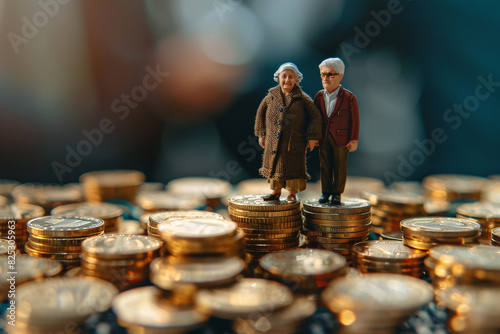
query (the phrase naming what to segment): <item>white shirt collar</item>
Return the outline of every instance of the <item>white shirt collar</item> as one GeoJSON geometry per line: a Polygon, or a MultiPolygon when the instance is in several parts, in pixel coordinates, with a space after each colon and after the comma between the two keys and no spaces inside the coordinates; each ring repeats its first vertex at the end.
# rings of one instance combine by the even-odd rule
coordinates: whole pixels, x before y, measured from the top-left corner
{"type": "Polygon", "coordinates": [[[333,99],[337,97],[339,92],[340,87],[342,87],[342,85],[339,85],[339,87],[331,93],[329,93],[325,88],[324,90],[324,94],[328,96],[331,99],[333,99]]]}

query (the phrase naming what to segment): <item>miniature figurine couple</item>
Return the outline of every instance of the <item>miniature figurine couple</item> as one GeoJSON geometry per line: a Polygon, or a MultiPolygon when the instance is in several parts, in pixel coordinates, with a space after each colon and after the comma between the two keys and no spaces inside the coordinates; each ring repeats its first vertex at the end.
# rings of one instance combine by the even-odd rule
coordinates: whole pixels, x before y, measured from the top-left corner
{"type": "Polygon", "coordinates": [[[295,64],[289,62],[282,64],[274,74],[274,80],[280,84],[270,89],[258,108],[255,124],[255,134],[259,139],[259,144],[264,148],[262,168],[258,171],[270,182],[271,193],[262,198],[267,201],[279,200],[282,187],[289,191],[288,202],[296,202],[296,193],[305,189],[309,176],[306,170],[306,149],[313,150],[316,145],[320,148],[320,169],[322,193],[318,203],[328,203],[331,195],[331,204],[341,205],[341,195],[344,191],[347,175],[347,164],[348,152],[353,152],[357,149],[359,132],[359,116],[356,98],[353,93],[345,89],[340,85],[344,72],[344,64],[340,58],[327,58],[319,66],[323,89],[317,93],[314,102],[298,85],[304,77],[295,64]]]}

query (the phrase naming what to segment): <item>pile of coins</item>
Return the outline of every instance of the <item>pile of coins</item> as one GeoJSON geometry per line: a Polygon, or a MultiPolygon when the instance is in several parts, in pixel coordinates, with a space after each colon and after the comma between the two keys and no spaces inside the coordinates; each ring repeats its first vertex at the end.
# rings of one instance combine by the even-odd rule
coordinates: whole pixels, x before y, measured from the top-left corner
{"type": "Polygon", "coordinates": [[[121,207],[117,205],[106,203],[94,203],[85,202],[81,203],[63,205],[55,208],[50,213],[55,216],[62,216],[91,217],[103,220],[105,223],[105,232],[108,233],[117,231],[120,223],[123,219],[122,217],[123,211],[121,207]]]}
{"type": "Polygon", "coordinates": [[[118,227],[118,231],[117,229],[116,234],[121,234],[140,235],[145,235],[147,230],[142,227],[141,222],[134,220],[123,220],[119,223],[118,227]]]}
{"type": "Polygon", "coordinates": [[[40,206],[44,209],[47,214],[55,207],[67,204],[81,202],[83,199],[82,188],[78,185],[54,185],[32,184],[22,184],[12,190],[12,195],[16,203],[21,204],[30,204],[40,206]]]}
{"type": "Polygon", "coordinates": [[[269,252],[294,248],[299,246],[299,234],[302,224],[302,220],[300,212],[300,202],[289,203],[282,199],[278,201],[264,201],[261,195],[239,195],[230,198],[228,208],[230,218],[245,232],[246,247],[246,251],[256,259],[259,259],[269,252]]]}
{"type": "Polygon", "coordinates": [[[290,287],[295,293],[302,294],[320,294],[329,282],[346,274],[346,261],[344,257],[340,255],[327,250],[315,249],[293,249],[267,254],[260,261],[260,265],[268,275],[268,279],[276,280],[290,287]]]}
{"type": "Polygon", "coordinates": [[[481,241],[488,244],[492,238],[492,230],[497,227],[500,227],[500,204],[481,202],[477,202],[473,203],[468,203],[460,205],[456,210],[456,216],[459,218],[463,218],[471,220],[476,222],[481,225],[481,241]]]}
{"type": "Polygon", "coordinates": [[[180,178],[169,181],[165,189],[175,195],[180,195],[189,197],[202,199],[209,208],[215,209],[221,204],[221,200],[231,193],[232,187],[230,183],[221,179],[204,177],[188,177],[184,178],[180,178]]]}
{"type": "Polygon", "coordinates": [[[202,218],[225,219],[222,215],[213,212],[198,210],[188,210],[186,211],[168,211],[156,213],[149,215],[147,230],[148,235],[156,238],[160,239],[158,228],[159,225],[166,222],[182,218],[202,218]]]}
{"type": "Polygon", "coordinates": [[[373,193],[365,192],[362,193],[362,197],[370,201],[372,205],[372,232],[379,234],[386,232],[394,232],[400,230],[400,222],[405,219],[415,217],[421,217],[427,215],[424,209],[424,197],[417,194],[409,192],[402,192],[391,190],[382,191],[373,193]]]}
{"type": "Polygon", "coordinates": [[[429,252],[429,257],[424,261],[429,270],[430,276],[434,285],[441,290],[456,285],[485,286],[493,287],[500,286],[500,249],[496,247],[480,245],[482,246],[439,246],[432,248],[429,252]]]}
{"type": "Polygon", "coordinates": [[[434,175],[428,176],[423,179],[423,184],[426,197],[434,200],[443,201],[447,201],[449,202],[464,198],[480,200],[482,192],[488,180],[485,178],[475,176],[452,174],[440,174],[438,175],[434,175]]]}
{"type": "Polygon", "coordinates": [[[321,297],[324,304],[336,315],[341,326],[339,333],[395,333],[395,328],[420,307],[425,305],[433,300],[433,290],[431,285],[420,279],[401,275],[376,273],[378,274],[366,274],[360,277],[350,277],[340,278],[332,282],[323,292],[321,297]]]}
{"type": "Polygon", "coordinates": [[[87,238],[82,244],[82,274],[88,276],[99,278],[108,281],[116,286],[120,290],[127,288],[135,284],[146,281],[149,276],[149,266],[153,259],[159,256],[160,249],[162,242],[149,236],[131,235],[105,234],[104,235],[87,238]]]}
{"type": "Polygon", "coordinates": [[[469,286],[454,286],[444,290],[440,290],[436,292],[436,297],[438,304],[447,308],[451,313],[448,319],[448,327],[454,333],[470,333],[493,334],[500,332],[500,302],[500,288],[489,288],[469,286]]]}
{"type": "Polygon", "coordinates": [[[424,260],[427,256],[427,252],[413,249],[404,245],[402,241],[386,240],[376,240],[372,241],[367,241],[359,243],[353,246],[353,267],[364,273],[374,272],[383,273],[390,273],[401,274],[419,278],[423,275],[424,269],[424,260]]]}
{"type": "Polygon", "coordinates": [[[25,251],[29,255],[37,257],[58,260],[62,265],[65,270],[79,266],[82,252],[82,243],[87,237],[103,234],[104,230],[104,222],[99,219],[88,217],[65,217],[45,216],[30,220],[27,225],[29,236],[28,242],[25,247],[25,251]]]}
{"type": "Polygon", "coordinates": [[[80,277],[62,278],[58,277],[26,283],[19,287],[16,292],[16,311],[15,326],[5,323],[4,329],[9,333],[15,334],[36,333],[53,333],[82,332],[81,323],[93,315],[107,310],[110,306],[113,299],[118,293],[117,289],[111,284],[98,279],[80,277]]]}
{"type": "Polygon", "coordinates": [[[194,210],[200,208],[205,204],[199,198],[176,195],[165,191],[153,191],[151,192],[144,192],[139,194],[136,199],[138,205],[144,214],[148,214],[164,211],[194,210]]]}
{"type": "Polygon", "coordinates": [[[117,317],[118,323],[122,326],[128,329],[129,333],[184,333],[190,330],[199,328],[205,324],[209,317],[197,310],[192,306],[186,306],[182,307],[160,303],[161,293],[154,287],[149,286],[132,289],[121,293],[113,299],[112,308],[117,317]]]}
{"type": "Polygon", "coordinates": [[[423,250],[428,250],[435,246],[442,245],[454,245],[475,244],[479,243],[481,233],[479,224],[466,219],[442,217],[423,217],[419,218],[412,218],[401,221],[401,230],[403,234],[404,244],[412,248],[423,250]]]}
{"type": "Polygon", "coordinates": [[[145,179],[144,174],[138,171],[132,170],[105,170],[101,171],[95,171],[86,173],[80,176],[80,182],[83,186],[86,199],[89,202],[103,202],[113,200],[124,200],[134,204],[140,187],[143,183],[145,179]]]}
{"type": "Polygon", "coordinates": [[[28,239],[27,222],[31,219],[43,216],[44,214],[44,209],[39,206],[28,204],[8,204],[6,205],[0,205],[0,238],[8,239],[14,242],[18,249],[22,250],[28,239]]]}
{"type": "Polygon", "coordinates": [[[500,227],[492,230],[491,235],[491,245],[494,246],[500,246],[500,227]]]}
{"type": "Polygon", "coordinates": [[[363,199],[351,198],[343,198],[341,205],[320,204],[316,199],[303,202],[303,208],[304,222],[302,232],[309,248],[322,248],[327,249],[344,256],[350,265],[352,255],[351,248],[355,243],[367,240],[372,225],[370,211],[371,206],[369,202],[363,199]]]}

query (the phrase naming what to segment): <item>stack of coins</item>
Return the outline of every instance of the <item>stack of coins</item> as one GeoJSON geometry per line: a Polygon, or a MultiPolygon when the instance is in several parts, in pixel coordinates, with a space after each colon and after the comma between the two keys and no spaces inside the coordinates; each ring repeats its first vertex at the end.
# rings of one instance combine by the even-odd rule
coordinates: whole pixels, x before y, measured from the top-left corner
{"type": "Polygon", "coordinates": [[[102,234],[104,230],[104,222],[99,219],[88,217],[62,217],[46,216],[30,220],[27,225],[28,226],[29,238],[25,248],[26,253],[32,256],[57,260],[62,264],[64,269],[68,269],[79,266],[82,250],[81,245],[84,239],[88,237],[102,234]]]}
{"type": "Polygon", "coordinates": [[[146,229],[145,229],[141,226],[141,222],[134,220],[123,220],[119,223],[118,227],[118,231],[117,229],[116,234],[120,234],[139,235],[145,235],[146,233],[146,229]]]}
{"type": "Polygon", "coordinates": [[[338,333],[394,333],[397,326],[420,307],[425,305],[432,301],[434,293],[431,285],[420,279],[401,275],[376,273],[378,274],[366,274],[360,277],[350,277],[340,278],[332,282],[322,293],[322,299],[325,305],[336,315],[342,327],[338,333]]]}
{"type": "Polygon", "coordinates": [[[65,185],[63,186],[57,185],[24,184],[13,189],[12,192],[13,197],[16,203],[29,204],[37,205],[43,207],[46,213],[48,213],[54,208],[66,204],[82,202],[83,198],[82,190],[79,185],[65,185]]]}
{"type": "Polygon", "coordinates": [[[400,230],[400,222],[405,219],[409,218],[426,216],[426,213],[424,209],[424,197],[410,192],[400,192],[392,190],[387,190],[373,193],[365,192],[362,193],[362,197],[370,201],[372,205],[372,214],[373,232],[379,234],[387,232],[394,232],[400,230]]]}
{"type": "Polygon", "coordinates": [[[491,245],[494,246],[500,246],[500,227],[493,229],[491,233],[491,245]]]}
{"type": "Polygon", "coordinates": [[[370,241],[361,242],[353,246],[353,267],[364,273],[376,272],[381,273],[391,273],[407,275],[419,278],[423,275],[424,269],[424,260],[427,256],[427,252],[413,249],[404,245],[402,241],[386,240],[374,240],[370,241]]]}
{"type": "Polygon", "coordinates": [[[164,211],[194,210],[203,206],[203,201],[198,198],[177,195],[164,191],[156,191],[152,192],[145,192],[138,195],[136,201],[144,214],[149,213],[154,213],[164,211]]]}
{"type": "Polygon", "coordinates": [[[440,289],[448,288],[454,285],[488,286],[492,287],[496,286],[500,286],[500,250],[496,247],[480,245],[482,246],[439,246],[432,248],[429,252],[429,256],[425,261],[427,267],[429,268],[430,276],[435,286],[440,289]]]}
{"type": "Polygon", "coordinates": [[[264,201],[261,195],[240,195],[229,198],[229,217],[245,232],[246,246],[246,251],[253,256],[257,260],[266,254],[273,251],[283,250],[299,246],[299,234],[302,224],[302,220],[300,212],[300,202],[289,203],[282,199],[279,201],[264,201]]]}
{"type": "Polygon", "coordinates": [[[382,240],[390,240],[403,241],[403,236],[402,232],[386,232],[388,233],[384,233],[380,234],[379,239],[382,240]]]}
{"type": "Polygon", "coordinates": [[[260,334],[264,333],[269,334],[287,334],[300,333],[301,326],[305,319],[313,315],[316,310],[316,302],[305,297],[296,297],[291,305],[280,311],[270,313],[265,315],[256,321],[250,317],[246,318],[240,318],[236,319],[233,327],[235,332],[239,334],[260,334]]]}
{"type": "Polygon", "coordinates": [[[3,196],[9,199],[10,201],[11,197],[11,194],[12,190],[20,184],[18,181],[2,179],[0,179],[0,196],[3,196]]]}
{"type": "Polygon", "coordinates": [[[82,274],[102,279],[108,281],[121,290],[147,280],[149,276],[149,266],[153,259],[159,256],[161,241],[151,237],[135,235],[106,234],[86,239],[82,244],[82,274]]]}
{"type": "Polygon", "coordinates": [[[205,289],[211,289],[228,287],[237,282],[245,266],[244,261],[237,257],[183,257],[167,256],[169,257],[158,258],[153,261],[150,266],[150,278],[153,284],[158,287],[161,292],[161,302],[181,306],[193,305],[195,294],[198,290],[205,289]]]}
{"type": "Polygon", "coordinates": [[[423,180],[423,184],[425,192],[425,196],[432,199],[442,201],[449,201],[449,202],[464,198],[480,200],[482,192],[487,182],[486,178],[474,176],[453,174],[441,174],[437,175],[426,176],[423,180]]]}
{"type": "Polygon", "coordinates": [[[293,295],[291,290],[286,286],[277,282],[262,279],[244,278],[239,282],[227,288],[211,290],[203,290],[198,292],[195,299],[197,309],[206,314],[220,318],[233,320],[240,317],[247,318],[253,314],[258,314],[264,310],[272,310],[276,312],[292,304],[293,300],[293,295]]]}
{"type": "Polygon", "coordinates": [[[343,198],[341,205],[319,204],[317,200],[305,201],[303,205],[304,224],[302,232],[305,236],[307,247],[328,249],[344,256],[350,265],[351,259],[351,249],[354,244],[361,241],[367,240],[371,228],[370,203],[366,200],[354,198],[343,198]]]}
{"type": "Polygon", "coordinates": [[[260,265],[268,275],[269,279],[278,281],[290,287],[295,293],[302,294],[320,294],[329,282],[341,276],[344,276],[346,272],[346,261],[344,257],[340,255],[327,250],[315,249],[294,249],[266,254],[260,261],[260,265]]]}
{"type": "Polygon", "coordinates": [[[227,196],[231,193],[232,187],[229,182],[217,178],[197,177],[191,177],[187,178],[180,178],[170,181],[166,186],[166,190],[176,195],[182,195],[194,198],[202,198],[207,206],[213,209],[217,208],[221,203],[221,199],[227,196]]]}
{"type": "Polygon", "coordinates": [[[481,242],[489,244],[492,237],[492,230],[497,227],[500,227],[500,204],[481,202],[477,202],[473,203],[468,203],[460,205],[456,210],[456,216],[459,218],[463,218],[471,220],[476,222],[481,225],[481,242]]]}
{"type": "Polygon", "coordinates": [[[128,329],[128,333],[184,333],[199,328],[205,324],[209,317],[191,306],[186,306],[182,307],[174,305],[163,304],[158,301],[160,297],[160,293],[155,287],[149,286],[134,289],[120,293],[113,301],[112,308],[117,317],[118,323],[122,326],[128,329]]]}
{"type": "Polygon", "coordinates": [[[27,283],[19,287],[16,292],[16,310],[15,327],[6,323],[4,327],[7,333],[19,334],[34,333],[53,333],[84,332],[81,323],[93,315],[108,310],[113,299],[118,293],[117,289],[110,283],[97,279],[78,277],[72,278],[53,278],[27,283]]]}
{"type": "Polygon", "coordinates": [[[244,234],[237,226],[235,222],[220,219],[206,218],[184,218],[182,219],[172,220],[167,223],[162,223],[158,227],[161,239],[165,242],[168,252],[175,256],[239,256],[243,253],[244,247],[244,234]]]}
{"type": "Polygon", "coordinates": [[[452,312],[448,318],[448,327],[454,333],[471,333],[492,334],[499,333],[500,329],[500,302],[500,288],[490,288],[466,286],[455,286],[444,290],[440,290],[436,292],[436,298],[438,303],[452,312]]]}
{"type": "Polygon", "coordinates": [[[123,220],[122,216],[123,212],[122,208],[117,205],[106,203],[96,203],[82,202],[84,203],[68,204],[52,209],[51,214],[55,216],[64,216],[91,217],[103,220],[105,223],[105,232],[108,233],[117,231],[119,223],[123,220]]]}
{"type": "Polygon", "coordinates": [[[19,250],[22,250],[28,239],[27,222],[31,219],[44,216],[44,209],[39,206],[28,204],[12,204],[8,205],[0,205],[0,238],[8,239],[13,241],[19,250]]]}
{"type": "Polygon", "coordinates": [[[156,213],[149,215],[149,219],[147,227],[147,231],[148,235],[156,238],[160,239],[160,237],[158,229],[158,225],[163,223],[169,221],[182,218],[203,218],[224,219],[224,217],[217,213],[207,211],[197,210],[189,210],[185,211],[169,211],[156,213]]]}
{"type": "Polygon", "coordinates": [[[105,170],[101,171],[95,171],[86,173],[80,176],[80,183],[83,185],[86,199],[89,202],[103,202],[113,200],[125,200],[133,204],[138,193],[139,187],[143,184],[145,177],[143,173],[133,170],[105,170]]]}
{"type": "Polygon", "coordinates": [[[478,244],[481,233],[479,224],[466,219],[441,217],[421,217],[408,219],[401,221],[401,230],[403,234],[404,244],[415,249],[428,250],[434,246],[451,244],[451,245],[474,244],[478,244]]]}

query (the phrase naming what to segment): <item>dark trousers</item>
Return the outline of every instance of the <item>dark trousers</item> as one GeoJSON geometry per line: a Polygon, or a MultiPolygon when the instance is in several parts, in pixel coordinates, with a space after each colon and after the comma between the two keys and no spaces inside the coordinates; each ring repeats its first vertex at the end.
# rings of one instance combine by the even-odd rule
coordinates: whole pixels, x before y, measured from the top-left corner
{"type": "Polygon", "coordinates": [[[343,193],[345,187],[347,176],[347,169],[348,151],[346,147],[338,147],[332,135],[328,132],[326,142],[322,145],[320,145],[320,171],[322,191],[323,194],[339,194],[343,193]]]}

